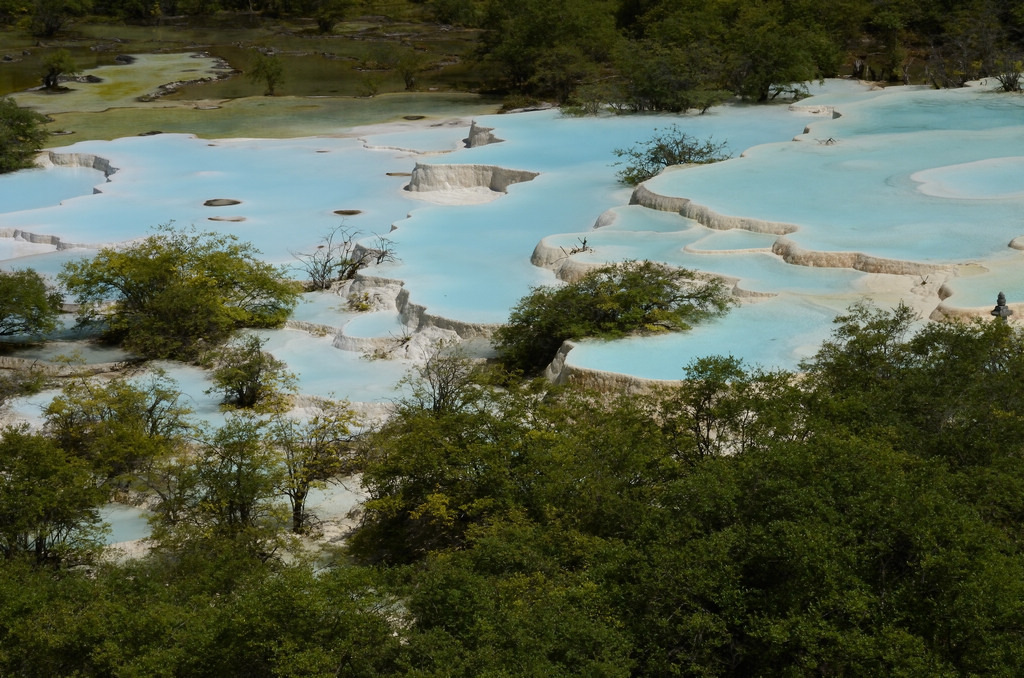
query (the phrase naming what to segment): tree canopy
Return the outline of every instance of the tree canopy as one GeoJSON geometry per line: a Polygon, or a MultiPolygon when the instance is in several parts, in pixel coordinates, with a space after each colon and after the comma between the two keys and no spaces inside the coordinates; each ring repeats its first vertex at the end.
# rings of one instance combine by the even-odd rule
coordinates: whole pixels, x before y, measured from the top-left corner
{"type": "Polygon", "coordinates": [[[52,90],[57,90],[60,86],[60,78],[63,76],[73,76],[78,74],[79,70],[70,53],[64,49],[60,49],[46,56],[43,63],[42,82],[44,88],[52,90]]]}
{"type": "Polygon", "coordinates": [[[21,335],[35,336],[52,332],[57,326],[57,319],[61,310],[62,298],[58,292],[49,288],[41,276],[32,269],[10,271],[0,271],[0,336],[21,335]]]}
{"type": "Polygon", "coordinates": [[[34,166],[34,158],[44,145],[50,135],[44,127],[47,121],[46,117],[29,109],[19,107],[15,101],[9,97],[0,97],[0,173],[4,173],[27,168],[34,166]]]}
{"type": "Polygon", "coordinates": [[[260,675],[561,676],[1016,675],[1024,658],[1024,471],[1021,450],[1024,329],[1004,322],[922,323],[904,306],[889,310],[857,305],[838,318],[834,334],[798,372],[759,370],[731,356],[702,357],[683,368],[684,383],[644,395],[599,394],[470,370],[461,356],[441,353],[410,380],[419,385],[390,419],[359,440],[345,405],[318,410],[306,422],[234,416],[143,473],[154,488],[162,476],[152,554],[128,562],[95,561],[88,570],[75,568],[95,546],[96,472],[51,433],[9,429],[1,436],[0,544],[15,544],[0,572],[0,672],[16,675],[260,675]],[[283,534],[294,527],[280,495],[304,501],[310,482],[359,470],[369,500],[342,554],[305,558],[283,534]],[[34,538],[43,534],[72,536],[37,561],[34,538]]]}
{"type": "Polygon", "coordinates": [[[106,338],[123,344],[126,349],[146,357],[193,359],[205,349],[217,345],[240,327],[274,327],[283,323],[297,302],[299,290],[296,285],[283,279],[283,272],[261,261],[255,248],[230,236],[163,227],[148,237],[121,248],[102,248],[93,259],[68,263],[58,278],[81,306],[79,320],[85,322],[102,321],[106,338]]]}
{"type": "Polygon", "coordinates": [[[635,261],[601,267],[585,274],[578,280],[559,287],[537,287],[513,307],[508,323],[495,332],[495,344],[501,358],[508,366],[532,373],[544,368],[565,340],[588,337],[615,338],[635,332],[658,332],[687,329],[691,326],[726,311],[730,303],[728,292],[720,279],[696,280],[696,273],[647,261],[635,261]]]}
{"type": "Polygon", "coordinates": [[[613,151],[618,158],[626,158],[624,168],[617,173],[618,178],[627,185],[634,186],[655,176],[666,167],[685,164],[708,164],[728,159],[730,155],[726,152],[726,142],[716,142],[710,138],[698,140],[679,129],[678,125],[674,124],[664,130],[655,129],[653,136],[641,144],[623,149],[618,148],[613,151]]]}

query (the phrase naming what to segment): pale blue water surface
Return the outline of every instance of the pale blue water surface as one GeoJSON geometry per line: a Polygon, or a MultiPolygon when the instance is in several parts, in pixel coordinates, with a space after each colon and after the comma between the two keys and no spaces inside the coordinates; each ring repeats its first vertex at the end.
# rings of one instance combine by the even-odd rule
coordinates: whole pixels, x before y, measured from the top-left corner
{"type": "MultiPolygon", "coordinates": [[[[906,297],[925,315],[940,302],[937,283],[927,276],[887,276],[855,270],[794,265],[771,251],[779,236],[742,230],[713,230],[677,214],[628,205],[631,191],[617,182],[614,150],[631,146],[674,124],[695,137],[725,141],[734,158],[719,164],[668,171],[646,184],[655,194],[688,199],[721,215],[790,224],[788,239],[801,249],[822,253],[857,253],[942,268],[948,304],[972,307],[991,303],[1001,288],[1013,299],[1024,299],[1023,255],[1007,244],[1024,233],[1024,99],[978,87],[947,92],[905,87],[871,91],[853,82],[831,81],[796,107],[727,105],[700,116],[639,115],[568,118],[553,110],[478,118],[505,142],[467,149],[458,147],[469,129],[454,126],[365,128],[338,136],[281,140],[204,140],[181,134],[77,143],[63,150],[106,157],[118,171],[92,195],[92,178],[71,198],[64,189],[43,189],[54,169],[0,176],[0,195],[37,195],[26,205],[0,203],[0,229],[56,236],[63,245],[100,246],[143,236],[155,225],[170,222],[231,233],[253,243],[270,263],[295,265],[294,254],[315,248],[324,234],[343,221],[369,242],[376,233],[393,239],[397,261],[381,265],[373,274],[402,280],[412,300],[433,315],[471,323],[500,323],[531,286],[558,283],[553,271],[530,264],[537,243],[568,250],[585,238],[591,250],[572,257],[590,263],[648,258],[728,277],[738,290],[758,293],[723,319],[685,334],[583,344],[569,355],[573,364],[654,378],[677,379],[687,361],[709,353],[732,354],[757,364],[793,368],[829,334],[833,316],[864,296],[889,306],[906,297]],[[510,186],[508,193],[481,204],[432,204],[404,189],[415,163],[491,165],[540,173],[534,180],[510,186]],[[203,202],[219,197],[239,203],[211,208],[203,202]],[[362,210],[344,219],[335,210],[362,210]]],[[[334,348],[332,339],[283,329],[269,334],[271,350],[299,376],[300,392],[371,401],[386,399],[408,364],[371,360],[334,348]]],[[[404,331],[395,314],[356,315],[335,295],[309,296],[295,318],[369,337],[404,331]]],[[[68,258],[89,255],[89,250],[33,250],[0,240],[0,266],[32,266],[52,276],[68,258]]]]}

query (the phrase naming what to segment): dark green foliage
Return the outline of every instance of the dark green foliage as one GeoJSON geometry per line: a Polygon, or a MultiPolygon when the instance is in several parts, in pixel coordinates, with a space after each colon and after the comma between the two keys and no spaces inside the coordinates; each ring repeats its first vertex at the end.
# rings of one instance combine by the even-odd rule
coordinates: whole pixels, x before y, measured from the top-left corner
{"type": "Polygon", "coordinates": [[[247,412],[229,416],[221,428],[203,433],[193,454],[172,459],[155,474],[160,500],[155,508],[154,535],[161,548],[172,552],[237,551],[256,558],[269,559],[278,547],[281,528],[286,524],[284,508],[276,500],[284,473],[279,452],[266,441],[265,423],[247,412]]]}
{"type": "Polygon", "coordinates": [[[55,90],[60,87],[60,78],[63,76],[74,76],[78,74],[79,70],[74,61],[71,55],[67,50],[59,49],[47,56],[43,62],[42,84],[45,89],[55,90]]]}
{"type": "Polygon", "coordinates": [[[265,96],[273,96],[277,88],[283,80],[284,76],[283,66],[276,55],[257,50],[250,67],[246,72],[246,78],[253,82],[262,83],[265,87],[265,96]]]}
{"type": "Polygon", "coordinates": [[[223,396],[222,406],[226,409],[254,409],[260,411],[273,411],[287,408],[288,392],[294,390],[294,376],[286,371],[286,364],[262,349],[267,340],[252,333],[231,341],[227,344],[212,351],[203,357],[203,363],[214,371],[211,376],[215,386],[207,392],[221,392],[223,396]]]}
{"type": "Polygon", "coordinates": [[[632,111],[664,111],[684,113],[693,109],[703,114],[709,108],[730,99],[732,94],[720,84],[724,78],[722,56],[714,46],[704,43],[684,49],[674,45],[662,45],[650,40],[624,46],[616,55],[616,65],[625,75],[622,96],[604,100],[608,102],[620,101],[632,111]]]}
{"type": "Polygon", "coordinates": [[[601,575],[621,557],[621,546],[577,532],[541,528],[526,521],[509,520],[473,532],[470,539],[471,548],[460,552],[439,554],[428,561],[409,594],[409,613],[415,621],[407,649],[412,665],[432,668],[430,675],[477,676],[506,671],[505,675],[624,677],[633,675],[632,643],[618,616],[610,597],[598,592],[601,575]]]}
{"type": "Polygon", "coordinates": [[[399,643],[387,613],[394,601],[379,591],[381,583],[372,571],[347,568],[318,573],[303,565],[281,568],[237,555],[218,557],[208,552],[201,555],[99,566],[88,576],[53,577],[21,567],[0,567],[0,636],[3,640],[0,669],[5,675],[45,678],[73,675],[190,676],[216,678],[251,678],[255,676],[348,676],[359,678],[395,675],[399,643]]]}
{"type": "Polygon", "coordinates": [[[44,116],[31,110],[19,107],[15,101],[8,97],[0,97],[0,173],[9,172],[32,167],[34,163],[34,157],[44,145],[49,135],[44,126],[47,121],[44,116]]]}
{"type": "Polygon", "coordinates": [[[758,102],[766,102],[785,92],[801,94],[803,83],[822,77],[823,73],[833,75],[837,66],[839,49],[826,36],[805,25],[800,21],[787,21],[782,7],[750,3],[742,6],[729,36],[731,51],[728,78],[730,89],[746,99],[758,102]]]}
{"type": "Polygon", "coordinates": [[[430,5],[434,17],[439,23],[473,27],[479,25],[481,12],[481,3],[476,0],[431,0],[430,5]]]}
{"type": "Polygon", "coordinates": [[[617,173],[619,180],[628,185],[634,186],[655,176],[666,167],[687,164],[708,164],[728,159],[730,155],[725,152],[726,142],[715,142],[710,138],[700,141],[681,131],[675,123],[664,131],[655,130],[654,135],[640,146],[634,146],[627,149],[615,149],[614,154],[618,157],[627,159],[625,168],[617,173]]]}
{"type": "Polygon", "coordinates": [[[804,397],[793,375],[785,371],[749,370],[738,358],[714,356],[696,360],[685,368],[684,383],[665,394],[660,403],[659,422],[672,452],[678,459],[693,463],[712,457],[744,453],[754,449],[764,449],[781,442],[801,440],[808,435],[804,397]],[[763,407],[766,401],[774,405],[770,408],[763,407]]]}
{"type": "Polygon", "coordinates": [[[358,469],[358,460],[355,450],[356,432],[356,416],[346,403],[333,403],[321,402],[312,409],[312,413],[302,421],[286,416],[279,417],[272,423],[270,438],[279,451],[284,472],[279,491],[287,497],[291,510],[291,532],[299,534],[309,531],[311,514],[307,511],[306,502],[311,488],[325,488],[330,481],[350,475],[358,469]]]}
{"type": "Polygon", "coordinates": [[[231,236],[175,229],[165,226],[147,238],[121,249],[103,248],[92,260],[68,263],[59,278],[81,306],[79,321],[104,321],[108,339],[122,343],[126,349],[147,357],[190,359],[225,340],[235,329],[243,327],[274,327],[283,323],[298,300],[297,286],[282,279],[283,273],[258,259],[259,251],[231,236]]]}
{"type": "Polygon", "coordinates": [[[57,319],[61,309],[62,296],[48,287],[42,277],[32,269],[8,272],[0,270],[0,336],[19,335],[37,336],[51,332],[57,328],[57,319]]]}
{"type": "Polygon", "coordinates": [[[589,394],[561,393],[534,383],[506,388],[476,387],[473,403],[457,411],[435,411],[429,408],[408,407],[369,438],[363,479],[369,493],[363,527],[354,537],[354,550],[369,561],[406,562],[423,558],[427,553],[465,546],[469,534],[481,526],[513,516],[545,523],[562,521],[566,528],[609,538],[622,538],[636,528],[655,478],[671,477],[685,467],[672,454],[666,439],[652,417],[653,404],[641,399],[614,398],[598,407],[589,394]]]}
{"type": "Polygon", "coordinates": [[[398,403],[400,408],[413,410],[426,409],[438,414],[453,413],[469,408],[482,393],[481,386],[488,376],[483,367],[463,353],[458,347],[440,343],[423,364],[414,367],[401,383],[408,388],[409,396],[398,403]]]}
{"type": "MultiPolygon", "coordinates": [[[[794,675],[1015,676],[1024,660],[1024,463],[1019,382],[1024,375],[1024,331],[1004,322],[920,324],[909,310],[856,306],[838,320],[836,331],[800,375],[749,369],[733,357],[708,357],[685,367],[686,383],[649,396],[612,396],[530,383],[487,384],[458,360],[425,368],[420,391],[369,437],[360,466],[370,499],[347,554],[363,564],[312,568],[273,557],[288,523],[274,497],[283,482],[281,450],[323,447],[337,461],[334,435],[349,431],[348,413],[268,432],[258,419],[236,417],[177,460],[179,510],[173,516],[161,499],[157,551],[141,561],[52,574],[17,557],[0,569],[0,673],[15,675],[298,675],[789,676],[794,675]],[[448,376],[443,408],[428,386],[434,373],[448,376]]],[[[5,477],[31,479],[0,493],[3,512],[26,497],[49,497],[61,476],[48,471],[61,456],[52,441],[17,429],[0,441],[5,477]],[[45,461],[38,468],[19,463],[26,456],[45,461]]]]}
{"type": "MultiPolygon", "coordinates": [[[[29,30],[35,37],[52,38],[65,28],[74,18],[86,14],[92,7],[92,0],[32,0],[28,3],[29,21],[29,30]]],[[[53,86],[47,83],[47,87],[53,86]]]]}
{"type": "Polygon", "coordinates": [[[917,317],[903,305],[889,311],[857,305],[850,314],[836,319],[839,324],[832,340],[824,344],[817,357],[805,366],[821,398],[820,415],[840,419],[861,435],[881,436],[898,442],[901,447],[927,457],[938,456],[957,467],[986,466],[1014,447],[1024,424],[1015,414],[1024,410],[1024,402],[1016,385],[1024,375],[1024,336],[1012,325],[997,322],[929,323],[912,335],[917,317]]]}
{"type": "Polygon", "coordinates": [[[977,671],[1009,675],[1020,653],[1014,621],[1023,612],[1015,601],[1024,572],[1014,558],[1012,544],[981,520],[956,489],[957,479],[940,465],[862,439],[821,435],[802,445],[778,445],[771,450],[708,463],[666,491],[664,509],[652,512],[651,541],[640,547],[643,555],[623,570],[630,598],[647,602],[632,609],[627,623],[646,648],[643,675],[716,673],[732,675],[840,672],[856,675],[960,675],[977,671]]]}
{"type": "Polygon", "coordinates": [[[614,3],[602,0],[526,0],[513,4],[496,0],[490,0],[486,5],[482,25],[485,31],[481,39],[484,65],[497,73],[502,83],[529,93],[539,89],[545,93],[552,91],[545,88],[548,83],[556,84],[564,92],[567,77],[570,83],[576,78],[570,72],[580,69],[583,62],[595,65],[608,62],[619,39],[615,32],[613,19],[614,3]],[[572,63],[558,68],[556,54],[572,54],[572,63]]]}
{"type": "Polygon", "coordinates": [[[854,77],[891,82],[929,79],[938,86],[960,86],[972,79],[1008,74],[1012,85],[1012,72],[998,65],[1019,59],[1019,10],[992,2],[973,2],[951,9],[940,3],[903,2],[881,5],[855,0],[824,4],[806,1],[726,2],[710,3],[699,0],[623,0],[613,3],[589,3],[589,21],[580,21],[578,2],[567,0],[539,9],[531,2],[490,6],[483,22],[482,63],[501,74],[489,79],[493,85],[573,104],[573,111],[599,112],[605,105],[632,110],[701,111],[734,95],[753,102],[768,102],[781,95],[801,97],[806,82],[851,71],[854,77]],[[608,22],[614,22],[618,35],[607,32],[608,22]],[[552,68],[559,55],[565,57],[560,68],[552,68]]]}
{"type": "Polygon", "coordinates": [[[160,374],[145,382],[137,382],[123,377],[101,382],[85,378],[70,380],[44,410],[45,431],[63,450],[88,463],[97,477],[98,482],[111,491],[128,487],[135,477],[157,461],[181,452],[193,428],[186,418],[192,412],[183,402],[176,383],[160,374]]]}
{"type": "Polygon", "coordinates": [[[534,374],[545,367],[565,340],[588,337],[615,338],[635,332],[657,332],[682,330],[726,311],[730,303],[727,290],[719,278],[696,282],[694,272],[645,261],[605,266],[588,273],[575,282],[559,287],[539,287],[513,307],[508,323],[495,332],[495,343],[502,361],[510,367],[534,374]]]}
{"type": "Polygon", "coordinates": [[[6,427],[0,433],[0,556],[6,559],[26,558],[37,564],[75,563],[90,558],[99,548],[99,505],[104,501],[105,493],[97,488],[90,465],[85,461],[61,450],[52,439],[30,431],[25,427],[6,427]]]}

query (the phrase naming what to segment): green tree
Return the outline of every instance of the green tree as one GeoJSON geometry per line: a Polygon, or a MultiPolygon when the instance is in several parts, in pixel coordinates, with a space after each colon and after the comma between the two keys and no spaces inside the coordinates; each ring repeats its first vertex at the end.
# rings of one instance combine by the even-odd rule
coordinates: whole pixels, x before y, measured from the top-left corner
{"type": "MultiPolygon", "coordinates": [[[[88,13],[92,7],[92,0],[32,0],[28,7],[29,15],[29,29],[32,34],[38,37],[51,38],[57,35],[74,18],[88,13]]],[[[44,82],[45,86],[50,87],[55,86],[44,82]]],[[[65,72],[73,72],[74,68],[65,72]]]]}
{"type": "Polygon", "coordinates": [[[640,146],[635,146],[625,149],[615,148],[613,152],[617,157],[627,159],[625,168],[617,173],[619,180],[628,185],[635,186],[655,176],[666,167],[685,164],[708,164],[728,159],[730,155],[725,152],[726,142],[715,142],[710,138],[700,141],[681,131],[675,123],[665,131],[655,130],[654,135],[640,146]]]}
{"type": "Polygon", "coordinates": [[[675,457],[693,464],[709,457],[742,454],[754,449],[764,449],[780,442],[798,440],[808,435],[803,393],[798,389],[796,376],[785,371],[748,370],[741,360],[731,357],[712,356],[695,360],[686,366],[683,383],[658,397],[659,421],[675,457]]]}
{"type": "Polygon", "coordinates": [[[363,523],[352,542],[354,551],[364,560],[400,563],[424,558],[429,552],[463,546],[468,528],[510,511],[522,501],[515,494],[519,466],[529,468],[535,446],[526,434],[531,397],[517,389],[503,394],[490,389],[472,408],[441,413],[425,408],[407,408],[370,435],[365,443],[363,482],[368,491],[363,523]]]}
{"type": "Polygon", "coordinates": [[[338,22],[343,21],[348,13],[356,4],[355,0],[314,0],[313,4],[314,8],[313,14],[319,31],[324,34],[329,34],[333,32],[335,26],[338,22]]]}
{"type": "Polygon", "coordinates": [[[182,453],[193,428],[188,419],[191,409],[184,404],[176,383],[160,372],[140,383],[124,377],[103,381],[81,378],[69,381],[44,410],[45,430],[63,450],[88,463],[100,480],[111,490],[127,486],[140,474],[146,474],[152,465],[168,457],[182,453]]]}
{"type": "Polygon", "coordinates": [[[221,392],[223,396],[222,407],[226,409],[252,409],[260,411],[274,411],[286,408],[288,403],[288,392],[294,391],[294,375],[286,371],[286,364],[262,349],[267,340],[253,333],[230,341],[226,344],[211,351],[203,357],[203,363],[212,369],[211,376],[214,386],[206,392],[221,392]]]}
{"type": "Polygon", "coordinates": [[[567,81],[570,85],[579,69],[588,70],[574,55],[582,55],[583,60],[598,64],[608,62],[619,39],[614,28],[614,3],[577,0],[526,0],[514,4],[491,0],[486,5],[482,22],[485,31],[481,39],[482,60],[485,66],[499,73],[502,83],[519,90],[531,90],[543,95],[558,92],[545,89],[547,85],[554,84],[563,91],[567,81]],[[574,63],[559,73],[550,52],[560,54],[573,53],[574,63]],[[536,80],[539,67],[546,73],[536,80]]]}
{"type": "Polygon", "coordinates": [[[520,520],[507,520],[471,531],[469,550],[437,554],[422,565],[407,595],[410,624],[406,642],[411,663],[428,675],[602,676],[623,678],[634,675],[633,641],[620,623],[612,590],[601,591],[600,563],[615,563],[622,555],[616,544],[571,531],[545,528],[520,520]]]}
{"type": "Polygon", "coordinates": [[[369,560],[404,562],[422,559],[431,552],[465,547],[471,531],[496,521],[526,519],[616,539],[630,534],[651,498],[648,485],[682,467],[672,456],[646,402],[633,398],[599,400],[592,394],[561,394],[537,383],[507,387],[479,386],[471,403],[462,409],[437,412],[427,407],[405,407],[366,440],[363,480],[368,492],[363,523],[352,542],[355,553],[369,560]]]}
{"type": "Polygon", "coordinates": [[[21,335],[36,336],[49,333],[56,329],[58,316],[61,310],[62,298],[59,293],[49,288],[41,276],[31,269],[10,272],[0,271],[0,336],[21,335]]]}
{"type": "Polygon", "coordinates": [[[1024,409],[1016,384],[1024,375],[1024,334],[1012,324],[991,322],[922,323],[912,310],[902,305],[886,310],[859,303],[837,319],[837,328],[815,357],[803,366],[807,375],[812,415],[842,425],[860,435],[882,437],[923,456],[939,456],[958,467],[982,467],[1005,458],[1024,425],[1016,413],[1024,409]]]}
{"type": "Polygon", "coordinates": [[[232,413],[220,428],[202,433],[194,453],[176,458],[166,470],[162,500],[156,507],[154,536],[164,549],[187,552],[193,549],[237,550],[260,559],[271,558],[279,546],[279,534],[286,518],[277,499],[283,476],[280,454],[267,440],[265,434],[266,423],[247,413],[232,413]]]}
{"type": "Polygon", "coordinates": [[[566,104],[583,84],[597,79],[598,67],[579,48],[572,46],[554,46],[542,54],[538,59],[535,71],[529,82],[538,92],[549,93],[554,96],[558,104],[566,104]]]}
{"type": "Polygon", "coordinates": [[[256,50],[250,67],[246,72],[247,79],[253,82],[265,84],[265,96],[273,96],[278,86],[282,83],[284,76],[283,67],[278,57],[271,53],[266,53],[260,50],[256,50]]]}
{"type": "Polygon", "coordinates": [[[0,553],[7,559],[28,557],[38,564],[72,563],[88,558],[100,548],[102,534],[98,509],[106,494],[97,488],[90,465],[85,461],[63,451],[49,437],[29,431],[27,426],[4,428],[0,433],[0,523],[0,553]]]}
{"type": "Polygon", "coordinates": [[[480,395],[484,374],[481,366],[465,354],[457,345],[451,345],[441,342],[434,349],[423,363],[416,366],[401,380],[400,385],[408,387],[408,395],[399,402],[400,409],[424,409],[440,414],[460,411],[471,405],[480,395]]]}
{"type": "Polygon", "coordinates": [[[431,0],[430,5],[433,16],[436,21],[443,24],[451,24],[469,27],[475,27],[479,25],[481,18],[481,12],[480,3],[476,0],[431,0]]]}
{"type": "Polygon", "coordinates": [[[280,518],[275,499],[281,478],[281,471],[278,454],[266,442],[264,435],[264,423],[251,417],[235,415],[228,418],[224,425],[206,439],[196,463],[197,476],[203,491],[201,503],[197,507],[199,518],[206,521],[214,530],[229,536],[240,536],[262,545],[269,541],[268,536],[276,533],[280,518]]]}
{"type": "Polygon", "coordinates": [[[758,5],[750,4],[742,7],[733,28],[729,43],[731,67],[729,77],[732,90],[747,99],[762,103],[766,102],[785,92],[802,92],[804,83],[822,77],[823,72],[831,74],[837,63],[836,51],[828,39],[813,28],[787,21],[782,6],[758,5]]]}
{"type": "Polygon", "coordinates": [[[60,80],[61,76],[72,76],[76,75],[80,72],[71,55],[67,50],[59,49],[47,56],[43,61],[42,83],[44,88],[51,90],[55,90],[60,88],[60,80]]]}
{"type": "Polygon", "coordinates": [[[44,126],[47,121],[46,117],[29,109],[19,107],[11,97],[0,97],[0,174],[32,167],[36,155],[44,145],[49,135],[44,126]]]}
{"type": "Polygon", "coordinates": [[[725,312],[731,303],[728,291],[720,279],[696,280],[696,273],[683,269],[676,269],[647,261],[607,265],[588,273],[578,280],[560,287],[537,287],[513,307],[508,323],[495,332],[495,344],[501,359],[508,366],[532,373],[543,369],[565,340],[588,337],[615,338],[636,332],[678,331],[725,312]]]}
{"type": "Polygon", "coordinates": [[[102,248],[92,260],[67,263],[58,278],[81,305],[79,322],[103,321],[106,339],[122,343],[126,349],[147,357],[193,359],[205,349],[218,344],[240,327],[274,327],[283,323],[298,300],[297,286],[283,279],[284,272],[258,260],[259,252],[249,244],[240,242],[233,236],[174,229],[165,225],[154,234],[123,248],[102,248]]]}
{"type": "Polygon", "coordinates": [[[309,416],[301,421],[289,416],[277,417],[271,426],[270,438],[280,452],[284,473],[280,490],[288,499],[291,510],[291,531],[298,534],[308,531],[310,518],[306,505],[309,491],[314,488],[322,488],[340,476],[351,475],[357,468],[355,449],[356,435],[354,431],[356,416],[346,403],[319,402],[309,416]]]}
{"type": "Polygon", "coordinates": [[[208,551],[133,559],[120,563],[100,563],[86,571],[63,571],[59,576],[12,561],[0,569],[0,674],[33,678],[73,675],[198,676],[241,678],[248,676],[316,676],[341,675],[364,678],[402,673],[402,651],[392,612],[398,603],[385,578],[366,568],[316,568],[304,562],[286,566],[237,554],[208,551]]]}

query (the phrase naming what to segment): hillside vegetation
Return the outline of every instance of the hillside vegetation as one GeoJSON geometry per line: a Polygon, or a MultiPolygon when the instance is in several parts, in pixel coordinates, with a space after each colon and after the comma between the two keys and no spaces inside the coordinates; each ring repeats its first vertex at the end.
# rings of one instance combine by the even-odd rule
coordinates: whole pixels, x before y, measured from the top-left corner
{"type": "MultiPolygon", "coordinates": [[[[940,87],[957,87],[974,78],[1010,76],[1009,88],[1019,88],[1024,16],[1018,2],[983,0],[955,3],[917,0],[883,3],[861,0],[827,4],[805,0],[721,0],[524,0],[512,3],[501,0],[160,0],[154,4],[131,0],[0,0],[0,25],[7,24],[9,49],[28,48],[23,62],[32,68],[55,43],[71,48],[81,68],[111,61],[118,52],[205,48],[245,71],[257,61],[252,47],[282,55],[284,89],[291,94],[334,93],[363,95],[433,87],[490,91],[513,95],[512,105],[541,97],[585,111],[606,102],[628,110],[701,111],[733,95],[761,103],[794,91],[794,83],[844,74],[884,82],[928,82],[940,87]]],[[[1,63],[12,75],[11,87],[0,86],[0,93],[29,85],[35,74],[1,63]]],[[[261,94],[255,82],[246,93],[261,94]]]]}
{"type": "Polygon", "coordinates": [[[835,332],[799,374],[752,369],[732,357],[708,357],[687,366],[685,384],[651,396],[618,398],[499,379],[455,354],[439,355],[411,377],[413,394],[384,426],[353,438],[350,414],[319,415],[301,430],[234,414],[217,432],[194,432],[182,423],[183,406],[165,381],[66,389],[40,434],[9,428],[0,438],[0,673],[6,675],[407,676],[786,676],[801,675],[1012,676],[1024,660],[1023,465],[1024,331],[1001,322],[929,324],[918,330],[909,310],[858,306],[837,320],[835,332]],[[347,549],[314,560],[296,545],[281,498],[326,464],[336,473],[360,471],[370,499],[347,549]],[[158,492],[152,553],[125,563],[96,557],[96,507],[108,493],[147,486],[158,492]],[[75,412],[97,414],[91,426],[101,438],[75,436],[75,412]]]}

